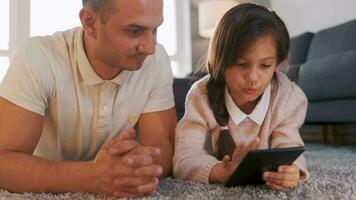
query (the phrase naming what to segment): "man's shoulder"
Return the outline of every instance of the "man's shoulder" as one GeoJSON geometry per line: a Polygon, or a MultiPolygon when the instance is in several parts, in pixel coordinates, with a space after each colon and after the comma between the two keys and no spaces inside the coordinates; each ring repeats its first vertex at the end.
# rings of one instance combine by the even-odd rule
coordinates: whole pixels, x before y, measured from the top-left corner
{"type": "Polygon", "coordinates": [[[26,40],[21,46],[14,57],[15,63],[24,63],[29,68],[33,71],[37,71],[45,77],[51,74],[60,75],[64,72],[71,68],[71,56],[76,55],[72,53],[75,52],[75,43],[74,39],[80,30],[76,28],[61,32],[57,32],[51,35],[43,36],[38,36],[32,37],[26,40]],[[72,38],[72,41],[68,41],[72,38]]]}
{"type": "Polygon", "coordinates": [[[56,32],[51,35],[36,36],[32,37],[28,40],[28,44],[31,45],[36,45],[40,47],[41,49],[45,50],[49,50],[53,51],[58,50],[67,49],[71,46],[75,44],[79,34],[81,33],[82,28],[78,27],[64,31],[60,31],[56,32]]]}

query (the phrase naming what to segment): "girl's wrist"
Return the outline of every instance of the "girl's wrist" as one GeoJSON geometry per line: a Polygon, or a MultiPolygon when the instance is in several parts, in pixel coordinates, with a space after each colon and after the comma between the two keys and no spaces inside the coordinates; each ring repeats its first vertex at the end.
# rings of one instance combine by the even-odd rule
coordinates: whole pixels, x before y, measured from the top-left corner
{"type": "Polygon", "coordinates": [[[226,170],[226,167],[225,167],[223,162],[221,162],[213,166],[210,172],[209,177],[209,183],[226,183],[229,177],[230,176],[226,170]]]}

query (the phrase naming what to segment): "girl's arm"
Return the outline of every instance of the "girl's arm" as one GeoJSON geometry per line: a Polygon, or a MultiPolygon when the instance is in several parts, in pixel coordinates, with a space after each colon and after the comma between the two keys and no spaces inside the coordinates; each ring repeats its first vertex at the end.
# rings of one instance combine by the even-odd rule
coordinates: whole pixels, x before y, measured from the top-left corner
{"type": "MultiPolygon", "coordinates": [[[[299,133],[299,128],[303,125],[307,109],[307,98],[301,89],[296,85],[292,83],[292,88],[287,91],[282,91],[279,98],[279,102],[274,105],[278,106],[272,114],[275,116],[274,121],[277,123],[270,136],[270,148],[277,148],[299,146],[304,146],[304,143],[299,133]]],[[[300,180],[306,180],[309,178],[309,174],[304,156],[302,154],[291,166],[280,166],[277,172],[270,172],[264,173],[264,179],[271,188],[278,189],[296,186],[300,180]]]]}
{"type": "Polygon", "coordinates": [[[212,155],[211,144],[207,138],[210,130],[209,124],[215,122],[213,114],[209,106],[206,96],[199,92],[199,85],[194,84],[187,96],[185,114],[181,121],[178,124],[176,128],[175,145],[175,151],[173,159],[173,173],[175,177],[182,179],[208,183],[209,181],[209,175],[213,166],[220,162],[212,155]]]}

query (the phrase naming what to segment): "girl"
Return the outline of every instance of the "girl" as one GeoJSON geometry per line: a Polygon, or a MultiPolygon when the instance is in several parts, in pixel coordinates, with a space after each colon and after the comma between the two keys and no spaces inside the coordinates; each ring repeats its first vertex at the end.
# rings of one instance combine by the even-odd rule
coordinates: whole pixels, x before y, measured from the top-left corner
{"type": "MultiPolygon", "coordinates": [[[[301,89],[293,83],[283,74],[276,71],[277,66],[287,59],[290,38],[286,27],[282,20],[273,12],[262,6],[248,3],[239,5],[233,8],[225,14],[219,23],[210,44],[207,59],[205,66],[209,74],[194,84],[187,95],[185,115],[177,126],[176,133],[175,154],[173,160],[173,173],[177,178],[209,183],[225,183],[248,151],[255,149],[278,148],[282,147],[303,146],[304,144],[299,134],[298,130],[304,121],[307,107],[307,100],[301,89]],[[222,140],[227,141],[224,145],[220,144],[222,140]],[[228,138],[226,133],[228,129],[228,138]]],[[[297,186],[300,180],[306,180],[309,176],[303,156],[301,156],[291,165],[279,166],[278,171],[274,172],[263,172],[263,179],[271,189],[282,189],[297,186]]]]}

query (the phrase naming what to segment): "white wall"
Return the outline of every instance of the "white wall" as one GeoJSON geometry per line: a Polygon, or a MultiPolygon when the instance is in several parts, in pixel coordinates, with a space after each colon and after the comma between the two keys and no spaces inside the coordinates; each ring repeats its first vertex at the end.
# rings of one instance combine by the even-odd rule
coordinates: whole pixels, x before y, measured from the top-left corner
{"type": "Polygon", "coordinates": [[[271,8],[276,11],[279,16],[283,19],[287,26],[292,37],[300,34],[307,31],[315,32],[319,30],[333,26],[356,18],[356,0],[271,0],[271,8]]]}

